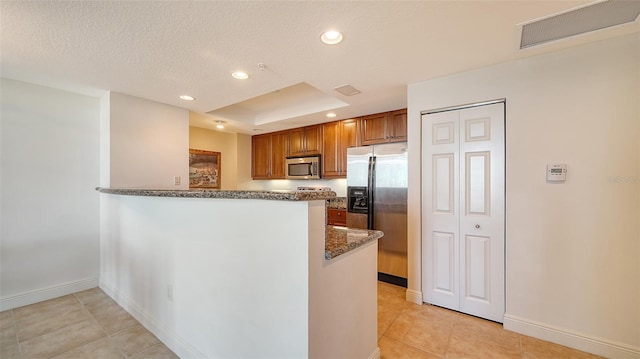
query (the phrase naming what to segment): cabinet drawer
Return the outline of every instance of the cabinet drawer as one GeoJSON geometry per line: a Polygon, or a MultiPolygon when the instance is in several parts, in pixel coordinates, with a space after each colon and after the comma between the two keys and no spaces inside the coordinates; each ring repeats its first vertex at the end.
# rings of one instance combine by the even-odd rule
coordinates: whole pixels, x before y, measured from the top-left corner
{"type": "Polygon", "coordinates": [[[342,209],[327,209],[327,224],[331,225],[346,226],[346,210],[342,209]]]}

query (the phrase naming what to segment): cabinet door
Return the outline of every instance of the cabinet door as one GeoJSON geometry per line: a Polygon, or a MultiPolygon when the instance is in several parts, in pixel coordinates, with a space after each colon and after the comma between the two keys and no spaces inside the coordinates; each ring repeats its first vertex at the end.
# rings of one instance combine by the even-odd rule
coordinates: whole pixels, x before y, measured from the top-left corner
{"type": "Polygon", "coordinates": [[[318,125],[313,126],[309,126],[304,128],[305,145],[305,155],[317,155],[322,153],[322,145],[323,141],[322,132],[322,126],[318,125]]]}
{"type": "Polygon", "coordinates": [[[270,160],[271,137],[270,133],[265,135],[256,135],[252,136],[252,156],[251,160],[252,168],[252,179],[265,179],[269,178],[270,160]]]}
{"type": "Polygon", "coordinates": [[[364,116],[362,118],[362,145],[368,145],[388,142],[388,136],[386,127],[387,123],[387,119],[388,113],[382,113],[378,114],[364,116]]]}
{"type": "Polygon", "coordinates": [[[346,226],[346,210],[342,209],[335,209],[329,208],[331,209],[327,209],[327,224],[331,225],[342,226],[346,226]]]}
{"type": "Polygon", "coordinates": [[[287,152],[288,132],[277,132],[271,134],[271,142],[270,161],[271,165],[270,172],[270,179],[284,179],[285,175],[286,157],[287,152]]]}
{"type": "Polygon", "coordinates": [[[351,147],[355,147],[360,145],[358,137],[360,120],[358,119],[349,119],[341,121],[340,148],[340,157],[339,166],[340,172],[342,177],[346,178],[347,170],[347,148],[351,147]]]}
{"type": "Polygon", "coordinates": [[[405,109],[390,112],[388,122],[388,130],[390,138],[390,142],[402,142],[407,140],[407,110],[405,109]]]}
{"type": "Polygon", "coordinates": [[[322,169],[322,178],[336,178],[341,176],[341,143],[341,123],[337,121],[324,124],[323,126],[322,169]]]}
{"type": "Polygon", "coordinates": [[[305,133],[304,128],[297,128],[288,131],[288,144],[289,150],[288,155],[293,157],[298,156],[305,156],[305,133]]]}

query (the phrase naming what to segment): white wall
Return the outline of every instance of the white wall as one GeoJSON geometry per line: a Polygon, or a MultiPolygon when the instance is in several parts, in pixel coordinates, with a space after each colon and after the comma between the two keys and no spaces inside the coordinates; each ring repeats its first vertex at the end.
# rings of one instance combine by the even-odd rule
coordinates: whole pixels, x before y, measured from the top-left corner
{"type": "Polygon", "coordinates": [[[103,187],[122,188],[186,189],[188,189],[188,182],[189,115],[187,110],[147,100],[118,93],[111,92],[108,101],[103,99],[103,103],[109,102],[109,131],[110,183],[101,183],[103,187]],[[174,185],[174,176],[181,176],[181,185],[174,185]]]}
{"type": "MultiPolygon", "coordinates": [[[[309,232],[309,222],[324,223],[324,201],[305,202],[229,199],[168,198],[108,195],[102,194],[101,199],[102,208],[101,271],[100,286],[180,356],[186,358],[204,357],[211,358],[241,357],[246,358],[307,358],[308,349],[309,273],[309,240],[323,240],[325,231],[309,232]],[[167,296],[171,285],[173,300],[167,296]]],[[[321,257],[325,251],[322,247],[315,255],[321,257]]]]}
{"type": "MultiPolygon", "coordinates": [[[[380,358],[377,342],[378,335],[377,330],[377,270],[378,244],[377,240],[328,261],[313,253],[324,253],[325,241],[322,237],[318,240],[310,242],[309,273],[310,288],[309,301],[309,317],[310,327],[309,335],[310,359],[341,358],[380,358]]],[[[324,222],[319,221],[309,222],[310,233],[323,233],[324,222]]],[[[324,202],[320,209],[325,212],[324,202]]]]}
{"type": "Polygon", "coordinates": [[[0,298],[0,309],[4,310],[71,293],[96,286],[99,268],[99,194],[93,189],[99,185],[99,99],[6,79],[1,79],[1,179],[0,298]]]}
{"type": "Polygon", "coordinates": [[[410,166],[409,220],[410,268],[408,296],[421,292],[420,245],[420,111],[506,97],[506,209],[506,328],[607,356],[640,357],[640,191],[640,34],[635,34],[610,40],[411,85],[408,89],[410,166]],[[568,176],[565,184],[545,183],[545,165],[554,162],[568,163],[568,176]]]}

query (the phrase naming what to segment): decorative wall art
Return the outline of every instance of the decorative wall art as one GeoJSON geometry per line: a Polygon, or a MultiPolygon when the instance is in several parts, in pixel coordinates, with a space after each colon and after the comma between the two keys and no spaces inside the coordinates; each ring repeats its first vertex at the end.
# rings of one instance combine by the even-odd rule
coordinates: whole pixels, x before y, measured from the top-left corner
{"type": "Polygon", "coordinates": [[[217,152],[193,149],[189,149],[189,188],[221,188],[221,153],[217,152]]]}

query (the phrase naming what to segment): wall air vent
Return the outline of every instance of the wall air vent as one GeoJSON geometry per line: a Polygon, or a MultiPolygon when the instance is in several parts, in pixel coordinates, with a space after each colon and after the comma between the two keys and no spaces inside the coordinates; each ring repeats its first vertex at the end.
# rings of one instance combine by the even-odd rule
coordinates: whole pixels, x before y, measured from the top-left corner
{"type": "Polygon", "coordinates": [[[345,85],[339,86],[334,88],[334,90],[342,94],[342,95],[349,96],[355,95],[361,93],[361,91],[360,91],[351,85],[347,84],[345,85]]]}
{"type": "Polygon", "coordinates": [[[609,0],[598,2],[562,13],[541,19],[536,20],[522,25],[522,29],[520,45],[520,49],[523,49],[541,44],[590,32],[635,21],[640,14],[640,1],[636,0],[609,0]]]}

